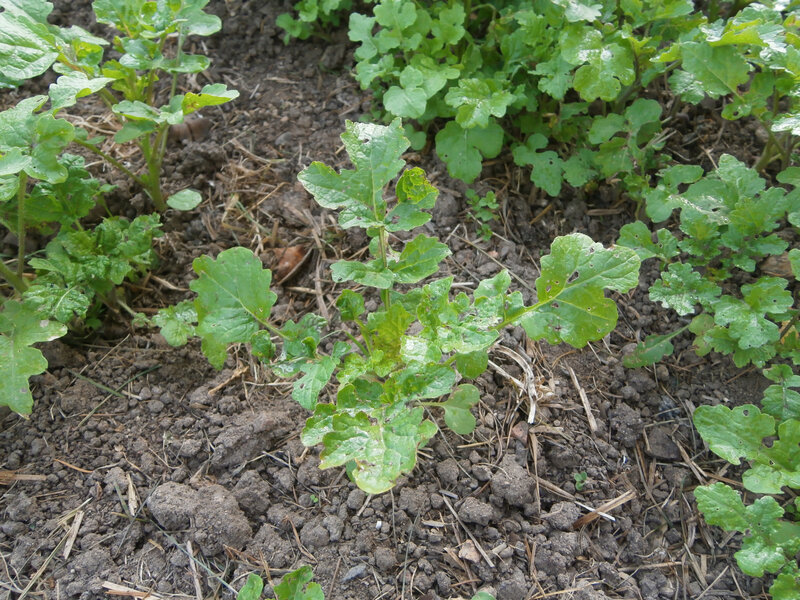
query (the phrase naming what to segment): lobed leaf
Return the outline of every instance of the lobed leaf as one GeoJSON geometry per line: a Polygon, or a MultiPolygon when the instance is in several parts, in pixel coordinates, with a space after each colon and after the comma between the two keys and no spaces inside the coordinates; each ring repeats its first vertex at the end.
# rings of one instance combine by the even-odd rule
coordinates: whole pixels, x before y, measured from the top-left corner
{"type": "Polygon", "coordinates": [[[503,129],[494,120],[489,120],[488,127],[467,129],[463,128],[455,121],[449,121],[442,130],[437,133],[435,140],[437,153],[446,164],[450,175],[470,184],[480,174],[482,167],[482,158],[494,158],[501,152],[504,135],[503,129]]]}
{"type": "Polygon", "coordinates": [[[42,318],[37,310],[13,300],[6,300],[0,313],[0,362],[4,366],[3,376],[0,382],[0,405],[7,406],[13,411],[20,414],[30,414],[34,402],[27,382],[31,376],[41,373],[47,368],[47,362],[41,351],[32,345],[37,343],[54,340],[66,334],[68,328],[60,323],[42,318]]]}
{"type": "Polygon", "coordinates": [[[518,320],[531,339],[544,339],[554,344],[564,341],[576,347],[582,347],[591,340],[600,339],[615,327],[618,315],[615,303],[604,296],[604,289],[626,292],[637,284],[640,261],[633,250],[620,247],[605,249],[601,244],[593,242],[588,236],[578,233],[556,238],[551,247],[551,254],[543,257],[541,263],[542,273],[536,282],[538,301],[533,310],[518,320]]]}
{"type": "Polygon", "coordinates": [[[190,287],[197,295],[195,302],[198,320],[197,335],[201,337],[203,350],[216,368],[221,368],[224,362],[228,344],[249,342],[252,337],[268,319],[271,308],[278,296],[269,290],[271,273],[251,251],[241,246],[220,252],[216,260],[204,255],[194,260],[193,267],[199,278],[191,282],[190,287]]]}

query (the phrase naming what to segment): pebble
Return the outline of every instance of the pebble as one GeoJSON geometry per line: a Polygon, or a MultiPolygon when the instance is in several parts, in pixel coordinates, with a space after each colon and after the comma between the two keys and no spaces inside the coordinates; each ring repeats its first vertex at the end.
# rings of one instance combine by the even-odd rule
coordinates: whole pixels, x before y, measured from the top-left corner
{"type": "Polygon", "coordinates": [[[367,570],[367,566],[363,563],[353,567],[347,571],[347,573],[343,576],[342,581],[345,582],[362,577],[366,574],[367,570]]]}

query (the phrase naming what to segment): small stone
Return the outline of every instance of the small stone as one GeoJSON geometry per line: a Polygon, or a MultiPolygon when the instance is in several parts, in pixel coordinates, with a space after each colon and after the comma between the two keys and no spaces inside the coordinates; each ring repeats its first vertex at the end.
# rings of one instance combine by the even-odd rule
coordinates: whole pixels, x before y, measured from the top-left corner
{"type": "Polygon", "coordinates": [[[360,509],[364,502],[366,498],[366,493],[359,489],[353,489],[348,495],[346,502],[347,507],[351,510],[356,510],[360,509]]]}
{"type": "Polygon", "coordinates": [[[363,563],[350,568],[347,572],[343,577],[341,581],[345,582],[362,577],[367,573],[367,566],[363,563]]]}
{"type": "Polygon", "coordinates": [[[375,549],[374,554],[376,567],[381,571],[386,572],[390,571],[397,563],[395,552],[389,548],[385,547],[379,547],[375,549]]]}
{"type": "Polygon", "coordinates": [[[655,427],[650,430],[647,436],[649,454],[658,459],[674,461],[680,459],[681,455],[678,447],[666,431],[664,427],[655,427]]]}
{"type": "Polygon", "coordinates": [[[494,510],[491,505],[476,498],[472,497],[468,497],[461,506],[458,511],[458,516],[466,523],[472,523],[484,526],[488,525],[493,519],[494,515],[494,510]]]}
{"type": "Polygon", "coordinates": [[[459,473],[459,468],[456,460],[452,458],[449,458],[436,465],[436,472],[444,485],[452,486],[457,485],[459,473]]]}
{"type": "Polygon", "coordinates": [[[481,561],[481,557],[477,549],[474,544],[471,540],[466,540],[461,546],[458,553],[459,558],[461,558],[470,562],[477,563],[481,561]]]}
{"type": "Polygon", "coordinates": [[[547,522],[553,527],[562,531],[570,531],[574,522],[582,515],[581,509],[575,503],[566,501],[556,503],[552,506],[550,512],[541,516],[541,519],[547,522]]]}

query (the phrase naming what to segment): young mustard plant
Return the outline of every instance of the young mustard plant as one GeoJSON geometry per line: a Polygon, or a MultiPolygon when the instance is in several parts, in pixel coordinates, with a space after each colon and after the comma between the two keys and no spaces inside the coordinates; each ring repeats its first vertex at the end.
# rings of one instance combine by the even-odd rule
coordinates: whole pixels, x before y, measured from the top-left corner
{"type": "MultiPolygon", "coordinates": [[[[622,227],[618,243],[635,249],[641,259],[658,258],[663,264],[661,278],[650,287],[650,297],[682,315],[694,314],[689,323],[668,334],[648,337],[623,363],[632,367],[654,363],[673,351],[671,339],[687,329],[695,335],[695,350],[701,356],[713,351],[731,355],[738,367],[753,363],[774,383],[765,390],[761,409],[751,404],[731,409],[723,405],[698,407],[693,416],[695,427],[713,452],[736,466],[743,458],[753,465],[742,475],[744,489],[755,494],[781,494],[783,487],[800,489],[800,393],[791,388],[800,387],[800,377],[794,373],[800,362],[800,339],[797,282],[800,277],[800,250],[794,248],[786,253],[789,243],[775,232],[788,225],[800,228],[800,169],[790,168],[776,176],[779,182],[795,186],[791,192],[781,187],[769,187],[759,174],[731,156],[721,156],[718,169],[704,176],[701,167],[680,165],[663,170],[659,184],[646,197],[646,213],[658,223],[679,210],[679,234],[660,229],[654,236],[641,221],[622,227]],[[786,268],[771,274],[756,271],[769,270],[765,258],[785,257],[786,268]],[[736,285],[745,276],[751,282],[736,285]]],[[[800,548],[800,526],[795,522],[798,505],[789,503],[792,520],[782,518],[788,509],[775,498],[763,495],[747,505],[743,496],[724,483],[696,488],[697,503],[708,523],[745,534],[741,549],[735,555],[741,570],[748,575],[762,577],[766,573],[778,574],[769,592],[777,600],[800,598],[800,571],[795,556],[800,548]]]]}
{"type": "Polygon", "coordinates": [[[32,401],[27,379],[47,368],[43,355],[33,344],[63,336],[69,327],[96,324],[95,314],[101,303],[111,306],[125,305],[116,295],[116,286],[149,268],[155,259],[151,246],[160,226],[158,215],[142,215],[130,223],[118,217],[107,218],[91,231],[80,224],[109,188],[91,177],[84,167],[84,158],[63,152],[75,135],[73,124],[55,116],[56,109],[43,110],[47,96],[35,96],[21,101],[14,107],[0,113],[0,223],[15,235],[18,248],[13,267],[0,260],[0,278],[10,289],[0,311],[0,362],[4,382],[0,386],[0,403],[21,414],[31,413],[32,401]],[[42,255],[28,259],[26,252],[29,231],[53,236],[42,255]]]}
{"type": "Polygon", "coordinates": [[[247,248],[223,250],[216,259],[200,256],[192,265],[199,277],[189,285],[198,297],[164,311],[155,319],[170,343],[184,343],[191,334],[201,337],[203,350],[216,367],[222,367],[230,343],[250,343],[252,352],[284,377],[302,376],[293,385],[292,397],[312,413],[301,436],[307,446],[322,444],[321,468],[344,465],[357,485],[371,494],[389,490],[399,476],[413,469],[418,451],[439,429],[430,417],[441,410],[446,425],[458,434],[470,434],[477,424],[470,410],[480,399],[479,389],[470,383],[487,369],[489,350],[507,326],[520,324],[531,338],[581,347],[606,335],[615,327],[618,315],[615,303],[604,295],[604,289],[625,292],[637,284],[639,260],[634,251],[621,247],[606,249],[581,233],[557,238],[542,263],[535,304],[526,307],[521,292],[509,292],[511,276],[505,271],[478,283],[472,295],[452,293],[453,277],[421,281],[437,274],[450,249],[435,238],[419,233],[403,243],[393,234],[415,230],[429,221],[438,193],[419,168],[404,169],[403,153],[409,146],[399,119],[387,126],[348,122],[342,140],[355,169],[338,172],[316,161],[300,173],[299,180],[322,207],[337,211],[341,228],[362,227],[369,237],[370,259],[364,262],[341,260],[331,266],[331,277],[335,283],[350,282],[337,299],[339,329],[329,330],[327,320],[312,313],[278,327],[268,320],[276,295],[268,290],[272,275],[247,248]],[[320,394],[333,377],[336,381],[335,399],[321,402],[320,394]],[[383,189],[395,179],[395,202],[388,202],[383,189]],[[367,309],[367,298],[375,295],[379,301],[376,309],[367,309]],[[272,340],[273,335],[282,344],[279,354],[272,340]]]}
{"type": "Polygon", "coordinates": [[[169,126],[183,122],[186,117],[203,107],[223,104],[237,97],[238,91],[227,89],[224,84],[208,84],[198,93],[177,94],[178,77],[182,74],[202,72],[211,62],[206,56],[185,53],[184,48],[188,36],[213,34],[221,28],[220,18],[202,11],[208,0],[95,0],[92,6],[98,22],[114,27],[118,33],[114,38],[113,47],[120,57],[104,60],[104,47],[109,43],[76,26],[62,28],[49,24],[46,19],[52,10],[52,3],[44,0],[0,0],[0,68],[0,87],[13,87],[52,68],[61,75],[50,87],[51,107],[55,111],[75,105],[79,99],[95,93],[123,126],[113,137],[116,143],[136,142],[146,163],[143,172],[135,173],[100,147],[105,138],[90,138],[84,130],[75,131],[72,141],[99,155],[105,160],[128,175],[144,189],[158,211],[163,212],[169,206],[182,210],[192,208],[200,202],[199,192],[185,189],[165,200],[160,183],[161,168],[166,149],[169,126]],[[164,75],[168,78],[168,86],[156,85],[164,75]]]}

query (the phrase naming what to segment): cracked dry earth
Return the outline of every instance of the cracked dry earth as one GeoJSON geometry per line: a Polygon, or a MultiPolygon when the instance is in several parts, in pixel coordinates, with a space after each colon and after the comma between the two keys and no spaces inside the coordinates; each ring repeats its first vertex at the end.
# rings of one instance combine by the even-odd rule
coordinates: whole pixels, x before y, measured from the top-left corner
{"type": "MultiPolygon", "coordinates": [[[[756,401],[766,383],[719,357],[696,358],[687,339],[678,338],[675,355],[653,369],[625,370],[620,360],[644,334],[667,331],[679,318],[648,301],[646,291],[657,269],[646,262],[638,290],[615,298],[621,310],[618,330],[582,351],[527,342],[520,330],[509,330],[492,354],[490,369],[477,381],[482,393],[474,435],[439,434],[420,454],[418,467],[389,493],[369,498],[352,484],[341,469],[319,471],[318,448],[304,449],[298,436],[307,414],[290,400],[288,385],[252,362],[245,351],[232,354],[222,372],[212,370],[195,344],[173,350],[156,331],[132,330],[128,322],[111,313],[95,338],[63,340],[44,347],[50,369],[32,380],[36,404],[31,418],[5,417],[0,436],[0,597],[69,600],[118,596],[132,598],[232,598],[251,571],[265,577],[268,595],[283,574],[308,563],[329,600],[469,598],[481,588],[502,600],[659,600],[766,597],[764,583],[739,574],[732,557],[739,541],[703,524],[691,493],[696,484],[731,474],[709,456],[691,425],[690,412],[701,403],[756,401]]],[[[313,159],[344,167],[339,138],[345,119],[358,120],[371,102],[348,76],[353,51],[342,31],[331,42],[309,41],[284,46],[273,22],[289,3],[232,0],[209,5],[224,21],[223,31],[202,43],[213,61],[210,78],[241,90],[238,101],[206,112],[212,126],[205,139],[176,141],[165,168],[167,187],[200,189],[208,200],[194,213],[165,215],[165,236],[157,244],[161,262],[151,278],[126,287],[129,305],[147,313],[186,297],[192,258],[239,244],[255,250],[270,266],[280,254],[275,249],[300,245],[310,257],[279,287],[274,313],[279,320],[330,308],[339,291],[326,274],[331,261],[360,251],[366,238],[339,230],[296,183],[296,174],[313,159]]],[[[464,216],[463,185],[448,178],[443,167],[430,152],[408,155],[408,163],[422,165],[442,193],[430,228],[454,250],[444,269],[468,285],[508,267],[530,301],[538,263],[554,236],[579,230],[608,245],[631,215],[610,205],[604,194],[561,198],[546,212],[508,163],[487,167],[480,185],[503,198],[503,218],[490,242],[481,242],[464,216]]],[[[54,19],[109,34],[91,23],[89,2],[57,2],[54,19]]],[[[131,215],[146,208],[142,193],[121,179],[111,201],[131,215]]]]}

